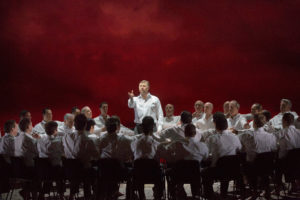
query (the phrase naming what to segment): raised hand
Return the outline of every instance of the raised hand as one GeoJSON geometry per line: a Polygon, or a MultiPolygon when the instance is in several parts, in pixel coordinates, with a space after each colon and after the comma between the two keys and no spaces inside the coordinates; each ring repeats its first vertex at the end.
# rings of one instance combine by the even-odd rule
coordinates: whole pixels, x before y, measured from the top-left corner
{"type": "Polygon", "coordinates": [[[129,98],[133,98],[134,96],[133,90],[130,91],[132,92],[128,92],[128,94],[129,98]]]}

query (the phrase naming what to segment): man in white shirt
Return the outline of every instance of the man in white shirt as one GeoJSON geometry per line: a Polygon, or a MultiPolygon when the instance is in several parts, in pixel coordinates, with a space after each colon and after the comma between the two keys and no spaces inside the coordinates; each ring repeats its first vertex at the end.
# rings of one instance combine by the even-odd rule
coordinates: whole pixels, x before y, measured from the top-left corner
{"type": "Polygon", "coordinates": [[[81,110],[81,114],[84,114],[85,115],[87,119],[92,119],[92,111],[89,106],[84,106],[81,110]]]}
{"type": "Polygon", "coordinates": [[[223,113],[227,119],[228,118],[230,117],[229,107],[230,101],[225,101],[223,105],[223,113]]]}
{"type": "Polygon", "coordinates": [[[1,138],[0,143],[0,154],[1,154],[6,157],[7,162],[10,162],[9,158],[10,156],[14,156],[14,140],[18,133],[18,125],[15,120],[9,120],[5,122],[4,127],[5,135],[1,138]]]}
{"type": "MultiPolygon", "coordinates": [[[[261,113],[263,109],[262,105],[258,103],[254,103],[251,107],[251,113],[245,114],[243,116],[247,121],[253,120],[254,115],[261,113]]],[[[249,124],[250,128],[253,128],[253,121],[251,121],[249,124]]]]}
{"type": "MultiPolygon", "coordinates": [[[[85,169],[83,173],[85,173],[86,177],[90,177],[92,172],[91,171],[91,160],[98,160],[99,156],[98,152],[94,143],[86,134],[85,129],[87,122],[87,117],[83,114],[78,114],[74,120],[75,132],[68,134],[64,134],[66,135],[62,138],[64,149],[64,153],[66,158],[71,159],[77,159],[81,161],[85,169]]],[[[90,198],[91,192],[91,184],[89,180],[85,180],[84,185],[84,194],[85,198],[90,198]]],[[[78,182],[72,184],[72,186],[70,194],[70,198],[73,198],[76,191],[77,186],[78,182]]]]}
{"type": "Polygon", "coordinates": [[[9,157],[14,155],[14,138],[17,136],[18,132],[18,125],[15,120],[9,120],[4,123],[4,128],[5,136],[1,138],[0,143],[0,154],[2,154],[3,158],[6,163],[2,163],[1,168],[0,188],[0,195],[1,197],[1,193],[5,193],[9,192],[9,173],[11,168],[10,165],[10,161],[9,157]]]}
{"type": "MultiPolygon", "coordinates": [[[[46,134],[45,131],[45,124],[50,121],[52,121],[53,116],[52,112],[50,108],[44,108],[42,112],[43,118],[43,120],[39,123],[34,126],[33,131],[35,133],[39,134],[41,136],[46,134]]],[[[58,122],[59,124],[61,123],[59,122],[58,122]]]]}
{"type": "Polygon", "coordinates": [[[106,131],[105,127],[105,123],[108,118],[109,118],[108,111],[108,103],[106,102],[102,102],[99,107],[100,111],[100,115],[98,117],[94,118],[95,124],[96,122],[96,127],[102,131],[106,131]]]}
{"type": "MultiPolygon", "coordinates": [[[[159,144],[159,142],[155,141],[152,136],[155,123],[152,117],[150,116],[145,116],[142,121],[142,127],[143,133],[141,137],[136,140],[132,142],[131,147],[134,156],[134,160],[141,159],[159,159],[158,154],[159,156],[159,152],[157,151],[159,144]]],[[[163,194],[163,184],[161,181],[157,181],[154,185],[156,191],[154,195],[157,199],[161,198],[163,194]]],[[[139,193],[143,195],[144,196],[140,199],[145,199],[144,190],[144,186],[138,186],[139,190],[139,193]]]]}
{"type": "Polygon", "coordinates": [[[170,104],[167,104],[165,107],[165,111],[166,115],[163,120],[163,124],[162,129],[164,130],[171,127],[178,125],[179,121],[180,121],[180,117],[178,116],[174,116],[174,105],[170,104]]]}
{"type": "MultiPolygon", "coordinates": [[[[188,124],[186,127],[184,132],[185,136],[185,141],[180,141],[174,142],[169,145],[167,149],[166,159],[168,163],[176,162],[182,160],[194,160],[199,161],[199,165],[203,159],[204,160],[208,158],[208,150],[207,145],[203,143],[198,141],[195,141],[194,137],[196,134],[196,127],[192,124],[188,124]]],[[[175,191],[175,186],[172,180],[173,180],[175,175],[172,169],[172,167],[169,173],[170,176],[169,189],[171,196],[175,197],[176,192],[175,191]]],[[[194,197],[200,196],[200,186],[197,181],[196,183],[191,183],[191,189],[193,198],[194,197]]],[[[182,191],[184,191],[183,185],[181,185],[176,188],[182,191]]]]}
{"type": "MultiPolygon", "coordinates": [[[[130,185],[131,183],[129,179],[126,178],[129,176],[129,169],[122,164],[132,161],[133,154],[131,148],[131,146],[132,138],[124,135],[118,135],[117,133],[119,132],[120,128],[120,121],[118,117],[116,116],[111,116],[113,117],[107,119],[105,123],[105,125],[107,132],[101,136],[97,145],[98,149],[99,149],[100,157],[101,159],[110,158],[117,159],[122,163],[121,176],[125,179],[127,179],[126,192],[126,199],[130,199],[130,185]]],[[[117,183],[113,183],[115,184],[114,188],[118,191],[118,187],[117,183]]]]}
{"type": "Polygon", "coordinates": [[[139,83],[139,89],[140,95],[136,97],[134,95],[133,90],[130,92],[128,92],[129,99],[128,102],[128,106],[129,108],[133,108],[135,113],[135,119],[134,121],[136,125],[135,129],[135,133],[137,133],[141,134],[141,128],[140,128],[142,121],[145,116],[151,116],[154,120],[156,126],[154,128],[154,132],[159,131],[161,131],[163,122],[163,113],[160,101],[156,96],[150,94],[149,89],[150,89],[150,85],[149,81],[143,80],[139,83]]]}
{"type": "Polygon", "coordinates": [[[254,161],[256,154],[261,153],[274,151],[277,149],[276,138],[273,134],[269,133],[264,130],[264,124],[266,123],[265,116],[262,114],[256,114],[255,113],[253,122],[254,129],[245,131],[245,132],[238,135],[239,138],[243,147],[243,149],[246,153],[247,156],[246,159],[249,163],[250,162],[254,161]]]}
{"type": "Polygon", "coordinates": [[[209,102],[206,102],[204,105],[204,112],[205,114],[200,120],[196,121],[195,126],[202,131],[206,131],[210,130],[215,129],[215,127],[213,121],[213,113],[212,115],[213,108],[213,104],[209,102]]]}
{"type": "Polygon", "coordinates": [[[193,118],[192,121],[194,123],[203,117],[204,113],[203,112],[204,104],[201,100],[197,100],[194,105],[195,112],[192,115],[193,118]]]}
{"type": "MultiPolygon", "coordinates": [[[[185,140],[184,132],[185,128],[188,124],[192,123],[192,115],[191,113],[187,111],[183,111],[180,116],[180,119],[181,125],[179,125],[169,128],[158,133],[159,138],[157,139],[161,142],[168,141],[178,141],[185,140]]],[[[201,137],[201,133],[198,129],[196,132],[195,140],[200,141],[201,137]]]]}
{"type": "Polygon", "coordinates": [[[61,136],[66,135],[64,134],[69,134],[75,131],[74,124],[74,115],[70,113],[66,113],[64,116],[64,122],[59,126],[58,127],[58,135],[61,136]]]}
{"type": "MultiPolygon", "coordinates": [[[[207,145],[212,156],[212,160],[211,167],[203,171],[203,177],[204,193],[208,198],[212,198],[213,194],[213,187],[212,189],[213,180],[218,178],[219,170],[216,165],[218,160],[222,157],[232,155],[236,155],[241,149],[241,144],[239,139],[236,135],[231,132],[227,130],[228,126],[226,118],[223,114],[217,113],[218,116],[214,116],[214,121],[216,129],[217,134],[213,135],[207,139],[207,145]]],[[[224,197],[227,195],[228,181],[221,181],[221,196],[224,197]]]]}
{"type": "Polygon", "coordinates": [[[291,112],[292,105],[291,101],[288,99],[281,99],[280,104],[280,113],[273,117],[270,121],[274,128],[278,129],[278,130],[283,128],[282,125],[282,118],[285,113],[291,113],[294,117],[296,123],[298,123],[300,122],[300,118],[299,118],[297,113],[292,111],[291,112]]]}
{"type": "MultiPolygon", "coordinates": [[[[63,176],[62,159],[61,159],[64,152],[62,143],[61,139],[57,136],[58,132],[57,130],[58,126],[57,122],[53,121],[50,121],[45,124],[45,128],[46,136],[42,137],[38,140],[37,145],[38,153],[40,158],[48,158],[54,170],[50,170],[48,173],[54,174],[54,172],[57,177],[63,176]]],[[[44,199],[44,194],[46,193],[50,193],[50,188],[52,183],[47,181],[44,181],[39,196],[40,198],[44,199]]],[[[64,186],[62,181],[56,181],[58,192],[60,195],[61,199],[63,198],[64,194],[64,186]]]]}
{"type": "Polygon", "coordinates": [[[233,131],[239,131],[245,129],[249,129],[250,127],[246,120],[239,112],[240,105],[236,100],[232,100],[229,105],[229,109],[230,117],[227,119],[228,123],[228,128],[233,131]]]}

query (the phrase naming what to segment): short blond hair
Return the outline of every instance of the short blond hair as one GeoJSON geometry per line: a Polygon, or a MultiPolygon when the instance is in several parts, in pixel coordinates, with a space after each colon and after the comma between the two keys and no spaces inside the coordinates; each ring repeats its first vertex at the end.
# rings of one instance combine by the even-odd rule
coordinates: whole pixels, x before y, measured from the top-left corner
{"type": "Polygon", "coordinates": [[[142,82],[141,80],[139,84],[141,83],[145,83],[149,86],[147,87],[150,87],[150,82],[146,80],[142,80],[142,82]]]}

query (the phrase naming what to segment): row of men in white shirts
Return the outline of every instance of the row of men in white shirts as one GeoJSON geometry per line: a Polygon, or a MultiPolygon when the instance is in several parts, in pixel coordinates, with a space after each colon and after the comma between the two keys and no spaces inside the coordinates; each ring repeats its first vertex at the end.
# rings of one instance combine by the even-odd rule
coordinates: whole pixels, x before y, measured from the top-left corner
{"type": "Polygon", "coordinates": [[[282,119],[283,129],[277,132],[277,137],[273,134],[266,132],[264,128],[266,121],[264,115],[260,114],[254,116],[254,130],[250,129],[237,135],[228,130],[228,122],[224,123],[220,125],[216,124],[216,118],[222,114],[218,113],[213,116],[216,131],[206,138],[203,144],[202,131],[194,129],[194,134],[186,136],[186,127],[190,127],[192,120],[192,114],[184,110],[181,115],[181,125],[169,128],[156,134],[152,134],[153,128],[146,131],[147,134],[132,136],[128,136],[117,133],[120,128],[119,123],[116,117],[108,118],[106,127],[108,132],[95,139],[89,138],[92,125],[87,128],[88,121],[84,114],[80,114],[75,117],[75,131],[56,137],[58,124],[52,121],[47,122],[45,128],[46,134],[41,135],[35,139],[32,133],[32,122],[27,118],[22,119],[18,126],[15,121],[7,121],[5,128],[6,135],[0,140],[0,154],[12,156],[24,156],[27,166],[33,166],[34,162],[33,158],[37,156],[42,157],[48,157],[52,159],[53,165],[61,165],[61,156],[63,155],[67,158],[79,158],[89,167],[91,159],[95,159],[112,157],[117,158],[123,161],[130,161],[133,156],[134,159],[143,158],[166,158],[167,161],[174,161],[174,159],[186,159],[201,161],[208,158],[209,153],[211,153],[212,159],[212,166],[214,166],[219,158],[228,155],[235,155],[238,150],[244,149],[247,154],[247,161],[254,160],[256,153],[273,151],[279,148],[279,157],[282,158],[288,150],[295,148],[300,148],[300,131],[295,128],[294,124],[294,116],[290,113],[285,113],[282,119]],[[115,128],[111,129],[108,123],[116,123],[115,128]],[[168,145],[164,144],[167,140],[172,141],[168,145]]]}

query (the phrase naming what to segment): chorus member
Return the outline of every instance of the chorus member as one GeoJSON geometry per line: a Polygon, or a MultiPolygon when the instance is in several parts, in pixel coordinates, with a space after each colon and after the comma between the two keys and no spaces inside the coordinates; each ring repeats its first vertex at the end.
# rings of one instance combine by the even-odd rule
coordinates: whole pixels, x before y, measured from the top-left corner
{"type": "Polygon", "coordinates": [[[228,118],[230,117],[229,107],[230,101],[225,101],[223,105],[223,113],[227,119],[228,118]]]}
{"type": "Polygon", "coordinates": [[[284,157],[286,155],[287,151],[292,149],[299,148],[300,148],[300,130],[296,129],[294,125],[294,116],[292,113],[288,112],[286,113],[284,113],[282,119],[282,124],[283,128],[282,130],[278,132],[279,152],[279,157],[280,159],[284,157]]]}
{"type": "Polygon", "coordinates": [[[263,109],[262,105],[258,103],[254,103],[251,107],[251,113],[242,115],[246,118],[246,120],[251,122],[249,124],[250,128],[253,128],[253,119],[254,115],[261,113],[263,109]]]}
{"type": "MultiPolygon", "coordinates": [[[[167,155],[166,159],[168,163],[177,162],[177,161],[186,160],[195,160],[199,162],[199,165],[203,159],[204,160],[208,158],[208,149],[205,143],[200,142],[195,140],[194,138],[196,134],[196,127],[192,124],[188,124],[186,127],[184,132],[185,136],[185,140],[174,142],[169,145],[167,151],[167,155]]],[[[175,185],[173,181],[175,174],[173,172],[172,167],[169,173],[170,177],[169,187],[170,195],[174,197],[176,196],[175,187],[175,185]]],[[[200,186],[197,182],[195,183],[191,183],[191,187],[192,195],[193,197],[200,196],[200,186]]],[[[183,184],[180,184],[182,185],[176,187],[176,188],[182,190],[180,191],[184,191],[183,184]]]]}
{"type": "Polygon", "coordinates": [[[135,119],[134,121],[136,125],[135,129],[135,133],[141,133],[141,125],[142,121],[145,116],[151,116],[154,120],[155,123],[154,132],[159,131],[162,129],[163,119],[163,113],[161,105],[159,98],[149,93],[150,86],[150,82],[146,80],[142,80],[139,84],[139,89],[140,95],[135,97],[133,91],[129,92],[128,93],[129,98],[128,102],[128,106],[129,108],[133,108],[135,113],[135,119]]]}
{"type": "Polygon", "coordinates": [[[96,144],[97,142],[99,138],[100,137],[93,132],[95,132],[95,128],[96,124],[94,119],[88,119],[87,124],[85,130],[89,138],[91,138],[94,142],[96,146],[96,144]]]}
{"type": "MultiPolygon", "coordinates": [[[[44,108],[42,112],[43,120],[39,123],[34,126],[33,131],[35,133],[39,134],[41,137],[41,135],[45,135],[46,134],[45,131],[45,124],[50,121],[52,121],[53,116],[52,111],[50,108],[44,108]]],[[[58,124],[62,124],[61,122],[57,121],[58,124]]]]}
{"type": "Polygon", "coordinates": [[[20,119],[20,122],[23,118],[27,118],[31,120],[31,113],[27,110],[22,110],[19,115],[20,119]]]}
{"type": "MultiPolygon", "coordinates": [[[[212,156],[212,160],[211,167],[203,171],[203,178],[204,192],[206,197],[211,198],[213,195],[213,190],[212,186],[214,179],[218,179],[217,175],[221,169],[218,168],[216,164],[219,159],[225,156],[234,155],[238,154],[236,153],[241,150],[241,144],[239,139],[236,135],[231,132],[227,130],[228,124],[226,118],[223,114],[217,113],[214,117],[214,121],[216,129],[217,134],[215,134],[208,138],[207,143],[210,152],[212,156]]],[[[228,181],[221,181],[221,197],[225,197],[227,194],[228,185],[228,181]]]]}
{"type": "Polygon", "coordinates": [[[59,126],[58,127],[58,135],[61,136],[66,135],[64,134],[69,134],[75,131],[74,124],[74,115],[70,113],[66,113],[64,116],[64,122],[59,126]]]}
{"type": "MultiPolygon", "coordinates": [[[[54,174],[54,173],[58,176],[63,176],[62,161],[62,157],[64,152],[62,142],[60,137],[57,137],[58,131],[58,126],[57,122],[53,121],[50,121],[45,124],[45,128],[46,136],[39,139],[37,143],[37,147],[39,156],[41,158],[48,158],[54,170],[49,172],[54,174]]],[[[50,193],[50,189],[51,181],[49,184],[46,180],[42,186],[39,196],[40,198],[44,199],[44,194],[46,193],[50,193]]],[[[59,195],[62,199],[64,195],[64,189],[63,182],[61,181],[56,181],[57,186],[59,195]]]]}
{"type": "Polygon", "coordinates": [[[283,128],[282,123],[282,118],[285,113],[291,113],[294,117],[295,120],[297,120],[297,124],[300,120],[300,118],[299,118],[297,113],[293,111],[291,111],[292,106],[292,102],[288,99],[281,99],[280,104],[280,113],[273,117],[270,121],[273,126],[277,129],[281,129],[283,128]]]}
{"type": "Polygon", "coordinates": [[[232,100],[229,105],[229,107],[230,117],[226,120],[228,120],[228,128],[234,131],[237,131],[250,128],[249,124],[248,124],[246,119],[239,113],[240,105],[236,100],[232,100]]]}
{"type": "Polygon", "coordinates": [[[194,105],[195,112],[192,114],[193,120],[192,118],[193,123],[194,123],[203,117],[204,113],[203,112],[204,104],[201,100],[197,100],[194,105]]]}
{"type": "Polygon", "coordinates": [[[102,130],[100,131],[106,131],[105,127],[105,123],[108,118],[109,118],[108,111],[108,103],[106,102],[101,102],[100,106],[99,107],[100,111],[100,115],[98,117],[94,118],[95,124],[96,122],[96,127],[100,129],[102,130]]]}
{"type": "Polygon", "coordinates": [[[276,138],[274,135],[265,131],[264,126],[266,122],[265,116],[262,114],[255,114],[253,120],[253,130],[248,130],[243,133],[238,135],[239,138],[241,142],[243,149],[246,153],[246,159],[249,163],[250,162],[254,161],[255,158],[258,153],[261,153],[274,151],[277,149],[276,138]]]}
{"type": "MultiPolygon", "coordinates": [[[[92,172],[91,165],[91,160],[96,160],[99,156],[98,152],[94,143],[92,139],[90,139],[86,133],[85,129],[87,124],[87,118],[84,114],[80,114],[75,117],[74,122],[75,132],[66,135],[62,138],[64,149],[64,154],[67,159],[79,159],[84,166],[84,172],[87,177],[90,177],[92,172]]],[[[89,199],[91,194],[91,183],[88,181],[84,181],[84,194],[85,198],[89,199]]],[[[74,184],[71,188],[70,197],[74,198],[73,197],[76,191],[76,187],[77,187],[76,183],[72,183],[74,184]]]]}
{"type": "MultiPolygon", "coordinates": [[[[183,111],[180,116],[180,125],[175,126],[165,130],[161,131],[158,136],[160,137],[159,141],[163,142],[164,141],[178,141],[185,140],[185,136],[184,134],[185,128],[187,125],[192,123],[192,115],[191,113],[187,111],[183,111]]],[[[198,129],[194,138],[196,139],[194,140],[200,141],[201,137],[201,133],[198,129]]]]}
{"type": "Polygon", "coordinates": [[[213,104],[209,102],[206,102],[204,105],[204,116],[199,120],[195,122],[196,127],[202,131],[206,131],[210,130],[215,129],[215,127],[213,121],[213,113],[212,115],[213,109],[213,104]]]}
{"type": "Polygon", "coordinates": [[[18,125],[15,120],[7,120],[4,125],[4,129],[5,135],[1,138],[0,145],[0,154],[4,155],[7,161],[10,162],[9,159],[10,156],[14,156],[14,144],[15,146],[14,140],[18,133],[18,125]]]}
{"type": "Polygon", "coordinates": [[[84,106],[81,110],[81,114],[84,114],[85,115],[87,119],[92,119],[92,111],[89,106],[84,106]]]}
{"type": "Polygon", "coordinates": [[[166,115],[163,119],[163,124],[162,128],[163,130],[174,126],[178,125],[178,124],[180,120],[180,116],[174,116],[174,105],[170,104],[167,104],[165,107],[165,111],[166,115]]]}
{"type": "Polygon", "coordinates": [[[75,115],[74,116],[74,117],[81,113],[80,109],[76,106],[74,106],[71,110],[71,114],[75,115]]]}
{"type": "Polygon", "coordinates": [[[275,133],[276,130],[275,129],[270,121],[271,117],[271,115],[270,111],[266,110],[262,110],[262,111],[261,113],[265,116],[266,122],[264,125],[264,130],[269,133],[275,133]]]}
{"type": "MultiPolygon", "coordinates": [[[[159,155],[158,150],[159,143],[157,141],[156,142],[152,136],[155,125],[154,119],[150,116],[145,116],[142,121],[142,127],[143,133],[141,137],[136,140],[132,142],[131,147],[134,156],[134,160],[141,159],[159,159],[157,155],[159,155]]],[[[155,191],[154,195],[157,199],[161,199],[161,198],[163,194],[163,184],[161,180],[158,180],[154,185],[155,191]]],[[[143,194],[142,199],[145,199],[144,190],[144,186],[139,185],[138,187],[139,191],[143,194]]]]}

